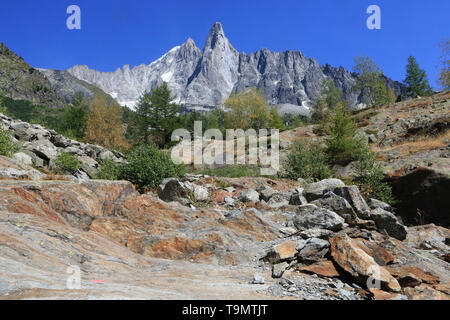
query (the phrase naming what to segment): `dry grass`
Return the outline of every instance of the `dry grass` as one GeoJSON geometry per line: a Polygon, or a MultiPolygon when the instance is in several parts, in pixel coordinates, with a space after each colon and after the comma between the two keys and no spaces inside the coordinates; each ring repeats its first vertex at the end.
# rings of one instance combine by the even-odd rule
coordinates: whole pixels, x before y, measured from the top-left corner
{"type": "Polygon", "coordinates": [[[399,152],[402,157],[405,157],[409,155],[425,152],[445,147],[449,144],[450,136],[450,130],[448,130],[441,134],[434,136],[420,136],[417,140],[400,143],[392,146],[382,148],[375,146],[372,147],[372,151],[379,153],[384,152],[389,152],[394,151],[399,152]]]}
{"type": "Polygon", "coordinates": [[[42,179],[42,180],[49,181],[71,181],[71,179],[65,176],[63,176],[55,174],[46,174],[42,179]]]}

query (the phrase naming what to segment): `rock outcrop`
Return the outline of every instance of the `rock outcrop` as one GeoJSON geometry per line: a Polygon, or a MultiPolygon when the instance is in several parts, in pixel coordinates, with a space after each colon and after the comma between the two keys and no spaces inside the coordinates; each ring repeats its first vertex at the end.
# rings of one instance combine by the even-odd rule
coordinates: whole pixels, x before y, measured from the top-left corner
{"type": "Polygon", "coordinates": [[[35,69],[28,64],[19,56],[7,48],[6,45],[0,42],[0,92],[4,95],[13,99],[28,100],[36,104],[40,104],[59,107],[64,104],[48,80],[39,70],[35,69]]]}
{"type": "Polygon", "coordinates": [[[118,163],[123,162],[125,157],[119,152],[115,151],[111,151],[100,146],[82,143],[68,138],[51,130],[46,129],[40,125],[35,125],[20,121],[14,120],[0,113],[0,126],[12,135],[15,139],[21,143],[21,150],[13,156],[16,162],[26,165],[33,166],[36,168],[50,168],[54,167],[54,160],[63,152],[76,156],[80,162],[81,168],[75,175],[80,177],[87,176],[93,178],[100,168],[100,161],[109,159],[118,163]]]}
{"type": "MultiPolygon", "coordinates": [[[[261,298],[332,299],[358,300],[363,299],[449,299],[449,229],[432,226],[407,228],[407,240],[401,241],[389,235],[389,225],[396,226],[401,222],[393,220],[390,211],[382,226],[376,220],[370,229],[360,222],[348,226],[336,211],[349,213],[348,204],[355,213],[357,209],[348,201],[336,207],[325,200],[338,195],[327,191],[312,204],[293,205],[284,200],[295,194],[302,198],[304,190],[315,189],[297,181],[260,178],[221,178],[191,174],[179,179],[165,179],[157,193],[139,194],[131,183],[123,181],[46,181],[41,175],[30,181],[4,177],[0,182],[0,298],[167,298],[261,298]],[[66,285],[68,268],[79,268],[82,277],[80,290],[69,290],[66,285]],[[270,206],[270,201],[275,198],[283,202],[281,206],[270,206]]],[[[10,168],[25,171],[30,167],[4,157],[0,159],[0,171],[10,168]]],[[[353,196],[359,198],[358,191],[351,187],[353,196]]]]}

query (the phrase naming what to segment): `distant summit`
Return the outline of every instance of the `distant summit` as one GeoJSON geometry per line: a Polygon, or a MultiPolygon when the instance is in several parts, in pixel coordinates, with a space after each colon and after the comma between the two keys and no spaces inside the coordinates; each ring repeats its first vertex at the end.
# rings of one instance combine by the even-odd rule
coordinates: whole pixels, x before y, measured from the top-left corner
{"type": "MultiPolygon", "coordinates": [[[[357,108],[363,99],[359,92],[350,91],[355,82],[356,76],[343,68],[335,68],[328,65],[320,66],[315,59],[306,57],[299,51],[272,52],[264,49],[251,54],[239,53],[231,44],[225,35],[222,25],[216,21],[208,34],[203,50],[199,49],[190,37],[183,45],[175,47],[159,59],[147,65],[143,64],[130,69],[128,65],[113,72],[100,72],[84,66],[75,66],[67,70],[74,77],[99,87],[116,99],[120,104],[134,107],[140,95],[165,81],[177,97],[177,102],[191,107],[198,106],[217,107],[233,92],[237,92],[250,87],[255,87],[263,90],[269,103],[273,105],[286,104],[302,107],[301,110],[310,107],[319,94],[322,81],[325,77],[330,78],[344,93],[351,106],[357,108]]],[[[386,78],[388,85],[399,96],[403,91],[403,85],[386,78]]]]}

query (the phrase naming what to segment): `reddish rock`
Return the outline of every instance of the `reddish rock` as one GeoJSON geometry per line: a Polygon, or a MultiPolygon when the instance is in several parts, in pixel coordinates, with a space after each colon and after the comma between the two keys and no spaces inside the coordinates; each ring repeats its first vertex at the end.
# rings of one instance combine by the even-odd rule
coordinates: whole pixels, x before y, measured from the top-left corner
{"type": "Polygon", "coordinates": [[[425,284],[421,284],[421,285],[414,287],[415,288],[409,287],[405,288],[404,291],[405,295],[411,300],[450,300],[450,296],[442,292],[435,289],[429,285],[425,284]]]}
{"type": "Polygon", "coordinates": [[[331,249],[331,253],[334,261],[357,281],[362,284],[366,284],[370,277],[374,280],[380,282],[381,288],[390,291],[399,292],[401,288],[396,279],[383,267],[376,263],[373,257],[372,257],[359,247],[358,242],[350,238],[346,234],[333,237],[330,239],[331,249]]]}
{"type": "Polygon", "coordinates": [[[421,283],[434,284],[439,284],[439,279],[417,267],[413,267],[403,266],[395,265],[397,266],[387,266],[386,268],[398,281],[402,287],[414,287],[420,285],[421,283]]]}
{"type": "Polygon", "coordinates": [[[339,274],[332,262],[328,260],[323,260],[307,266],[302,266],[298,268],[298,270],[304,272],[309,273],[313,273],[323,277],[337,277],[340,275],[339,274]]]}
{"type": "Polygon", "coordinates": [[[387,292],[379,289],[371,288],[369,290],[372,295],[374,300],[398,300],[399,298],[399,294],[397,293],[387,292]]]}
{"type": "Polygon", "coordinates": [[[292,241],[286,241],[273,247],[269,252],[265,258],[265,260],[269,261],[270,263],[275,264],[289,259],[293,259],[297,253],[296,246],[296,244],[292,241]]]}

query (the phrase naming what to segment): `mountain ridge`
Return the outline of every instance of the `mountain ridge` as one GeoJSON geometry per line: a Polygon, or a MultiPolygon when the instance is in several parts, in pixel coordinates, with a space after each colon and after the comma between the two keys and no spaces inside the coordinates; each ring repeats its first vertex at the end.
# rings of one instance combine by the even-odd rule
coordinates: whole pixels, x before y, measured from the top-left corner
{"type": "MultiPolygon", "coordinates": [[[[79,79],[98,86],[116,99],[121,105],[133,106],[140,95],[165,81],[177,97],[176,102],[189,106],[197,106],[218,107],[232,93],[251,87],[262,89],[270,105],[288,104],[311,108],[313,100],[319,96],[322,80],[326,77],[331,78],[342,91],[352,107],[358,109],[363,107],[363,98],[359,91],[351,91],[357,76],[342,67],[337,68],[326,64],[321,67],[314,58],[308,58],[299,51],[287,50],[283,52],[275,52],[265,49],[249,54],[237,51],[225,35],[222,25],[217,22],[212,26],[202,51],[190,37],[182,45],[174,47],[160,58],[149,64],[143,64],[130,68],[129,64],[112,72],[102,72],[91,69],[85,65],[76,65],[66,71],[79,79]]],[[[398,95],[403,95],[405,89],[403,85],[386,77],[387,84],[398,95]]]]}

